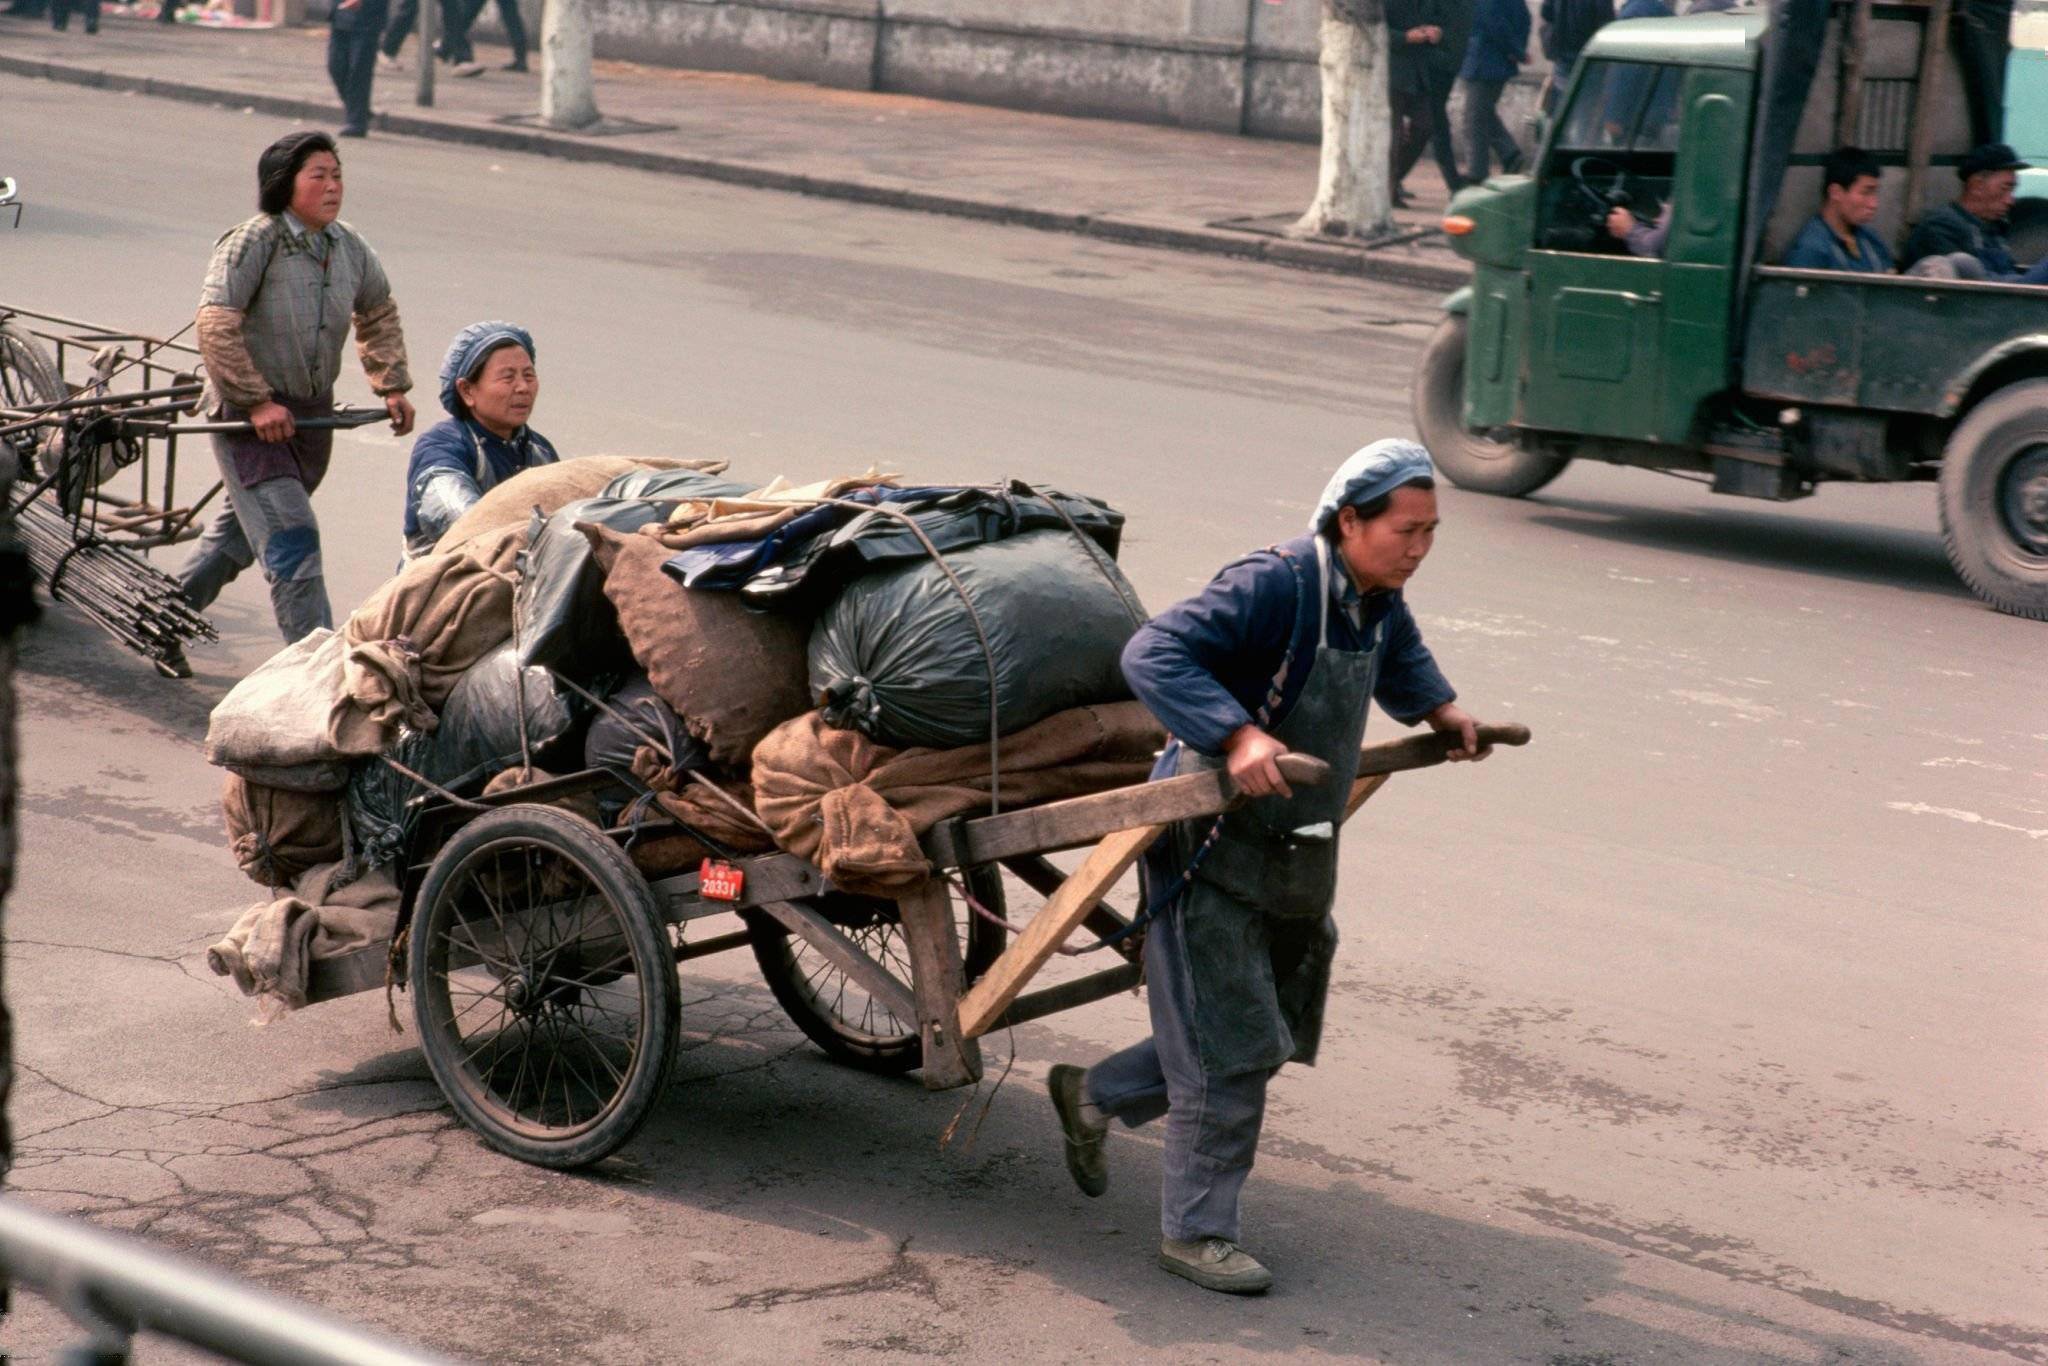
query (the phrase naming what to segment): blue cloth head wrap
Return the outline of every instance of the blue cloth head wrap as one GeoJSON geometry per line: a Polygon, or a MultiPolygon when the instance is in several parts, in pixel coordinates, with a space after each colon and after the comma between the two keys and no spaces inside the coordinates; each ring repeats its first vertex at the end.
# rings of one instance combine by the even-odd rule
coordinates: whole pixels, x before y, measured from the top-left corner
{"type": "Polygon", "coordinates": [[[1427,450],[1415,441],[1385,438],[1365,446],[1350,456],[1331,478],[1318,503],[1310,523],[1310,531],[1323,532],[1342,507],[1368,502],[1418,478],[1435,478],[1436,472],[1427,450]]]}
{"type": "Polygon", "coordinates": [[[462,329],[452,341],[439,370],[441,404],[452,417],[467,417],[467,408],[458,395],[456,385],[458,380],[471,378],[479,365],[492,351],[509,342],[519,344],[531,358],[536,356],[532,336],[526,329],[505,321],[485,321],[471,324],[462,329]]]}

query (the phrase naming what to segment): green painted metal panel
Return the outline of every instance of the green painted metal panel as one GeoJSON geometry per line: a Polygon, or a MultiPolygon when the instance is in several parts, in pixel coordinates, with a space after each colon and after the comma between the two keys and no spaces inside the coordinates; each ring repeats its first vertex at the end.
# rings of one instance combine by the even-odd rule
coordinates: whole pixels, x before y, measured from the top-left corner
{"type": "Polygon", "coordinates": [[[1760,58],[1760,41],[1767,23],[1761,14],[1740,15],[1723,13],[1694,16],[1617,21],[1602,27],[1585,47],[1584,59],[1675,64],[1691,67],[1712,67],[1756,71],[1760,58]]]}
{"type": "Polygon", "coordinates": [[[1703,403],[1731,386],[1730,333],[1752,75],[1747,71],[1700,66],[1684,72],[1678,151],[1671,168],[1672,226],[1662,260],[1550,249],[1530,251],[1531,339],[1520,422],[1544,430],[1674,443],[1693,439],[1703,403]]]}
{"type": "Polygon", "coordinates": [[[1465,414],[1467,425],[1480,430],[1512,423],[1521,376],[1523,344],[1527,327],[1527,279],[1521,271],[1482,266],[1475,272],[1466,368],[1465,414]]]}
{"type": "Polygon", "coordinates": [[[2015,285],[1930,281],[1900,277],[1763,268],[1758,271],[1750,306],[1743,382],[1747,392],[1772,399],[1941,416],[1955,412],[1975,378],[1995,362],[2031,353],[2048,355],[2048,312],[2038,288],[2015,285]]]}

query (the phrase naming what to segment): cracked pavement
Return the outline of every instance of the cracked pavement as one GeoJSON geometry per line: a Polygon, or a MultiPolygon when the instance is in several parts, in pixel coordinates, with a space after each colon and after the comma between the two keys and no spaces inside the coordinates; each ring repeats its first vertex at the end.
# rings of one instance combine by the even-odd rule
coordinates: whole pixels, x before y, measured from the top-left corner
{"type": "MultiPolygon", "coordinates": [[[[1122,997],[989,1040],[983,1088],[939,1095],[831,1065],[781,1016],[745,953],[688,964],[677,1068],[642,1136],[592,1172],[552,1174],[492,1154],[457,1124],[375,991],[253,1028],[251,1006],[202,957],[254,892],[223,851],[201,738],[212,702],[275,647],[262,585],[238,582],[212,613],[224,639],[169,685],[59,608],[24,653],[24,862],[7,918],[7,990],[18,1021],[15,1191],[461,1358],[488,1363],[859,1360],[1876,1363],[2046,1360],[2048,953],[2038,908],[2048,811],[2048,736],[2036,699],[2040,628],[1983,612],[1947,577],[1925,489],[1839,490],[1787,509],[1728,504],[1635,471],[1574,468],[1540,498],[1515,504],[1445,492],[1446,532],[1412,597],[1436,652],[1479,714],[1529,721],[1538,743],[1475,769],[1403,776],[1372,802],[1346,852],[1342,947],[1323,1064],[1277,1081],[1245,1234],[1280,1279],[1264,1301],[1212,1297],[1153,1269],[1157,1140],[1118,1131],[1108,1196],[1083,1200],[1065,1178],[1043,1075],[1139,1036],[1143,1002],[1122,997]]],[[[1406,431],[1405,373],[1434,316],[1429,295],[1040,234],[375,138],[349,147],[350,211],[391,269],[419,370],[473,317],[516,316],[535,328],[546,384],[536,423],[567,453],[725,454],[746,473],[812,478],[882,457],[938,478],[1023,474],[1106,497],[1132,516],[1124,559],[1147,602],[1164,606],[1238,551],[1292,533],[1333,462],[1367,436],[1406,431]]],[[[21,232],[0,236],[0,301],[164,332],[186,318],[209,242],[244,213],[254,152],[280,129],[230,113],[0,78],[10,120],[48,132],[7,150],[29,204],[21,232]]],[[[404,446],[375,430],[344,438],[318,504],[336,605],[360,601],[392,563],[404,446]]],[[[44,1362],[68,1337],[49,1306],[22,1295],[0,1332],[11,1361],[44,1362]]]]}

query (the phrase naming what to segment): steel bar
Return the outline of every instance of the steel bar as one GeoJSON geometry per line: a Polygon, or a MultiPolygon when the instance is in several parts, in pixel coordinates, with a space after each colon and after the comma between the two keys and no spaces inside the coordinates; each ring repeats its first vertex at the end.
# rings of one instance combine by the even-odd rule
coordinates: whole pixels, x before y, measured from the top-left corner
{"type": "Polygon", "coordinates": [[[39,497],[15,508],[16,525],[34,572],[54,600],[77,608],[130,648],[152,660],[162,660],[188,642],[218,639],[213,626],[186,601],[174,580],[127,549],[109,541],[86,524],[72,522],[47,500],[39,497]]]}
{"type": "MultiPolygon", "coordinates": [[[[343,409],[327,415],[295,419],[294,427],[304,430],[350,429],[389,419],[389,413],[382,409],[343,409]]],[[[247,433],[253,430],[253,425],[247,421],[180,424],[123,421],[121,426],[154,435],[182,435],[206,433],[247,433]]]]}
{"type": "Polygon", "coordinates": [[[129,392],[76,397],[45,405],[39,405],[32,409],[0,409],[0,413],[29,412],[44,414],[64,412],[87,408],[111,406],[127,402],[142,402],[183,397],[193,397],[201,392],[203,385],[196,382],[129,392]]]}
{"type": "MultiPolygon", "coordinates": [[[[198,357],[200,353],[196,347],[171,340],[134,333],[113,332],[98,325],[56,315],[38,312],[14,306],[0,307],[0,320],[15,317],[22,317],[75,329],[80,329],[92,339],[124,340],[155,347],[176,350],[198,357]]],[[[28,329],[32,334],[41,335],[34,329],[28,329]]],[[[59,340],[53,336],[45,336],[49,340],[59,340]]]]}
{"type": "Polygon", "coordinates": [[[73,1315],[102,1328],[112,1322],[154,1331],[253,1366],[429,1366],[447,1360],[376,1336],[348,1324],[152,1248],[140,1240],[109,1233],[78,1221],[47,1214],[10,1198],[0,1200],[0,1261],[13,1281],[34,1288],[73,1315]]]}

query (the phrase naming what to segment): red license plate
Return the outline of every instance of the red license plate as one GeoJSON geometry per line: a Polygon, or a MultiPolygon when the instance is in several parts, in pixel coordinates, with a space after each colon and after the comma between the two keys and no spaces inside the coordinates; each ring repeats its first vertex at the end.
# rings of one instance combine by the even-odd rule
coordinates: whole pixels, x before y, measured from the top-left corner
{"type": "Polygon", "coordinates": [[[743,893],[745,882],[744,870],[729,863],[707,858],[700,865],[700,893],[703,898],[724,902],[737,902],[743,893]]]}

